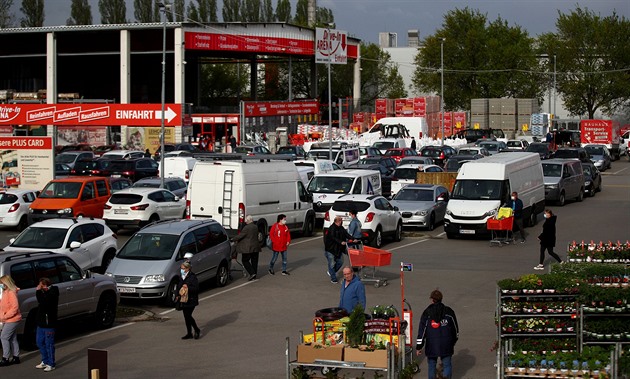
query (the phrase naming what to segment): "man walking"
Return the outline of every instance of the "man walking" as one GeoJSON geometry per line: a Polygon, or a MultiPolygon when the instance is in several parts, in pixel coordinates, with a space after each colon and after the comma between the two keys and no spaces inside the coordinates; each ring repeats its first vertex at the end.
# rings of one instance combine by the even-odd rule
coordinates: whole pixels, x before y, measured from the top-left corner
{"type": "Polygon", "coordinates": [[[514,191],[511,195],[511,199],[507,202],[507,206],[513,210],[514,224],[513,231],[519,231],[521,239],[521,243],[525,243],[526,235],[524,231],[523,214],[523,202],[518,197],[518,193],[514,191]]]}
{"type": "Polygon", "coordinates": [[[448,379],[452,378],[452,369],[451,358],[454,353],[454,347],[458,339],[459,330],[457,320],[454,311],[449,307],[442,304],[443,294],[437,289],[430,293],[431,303],[422,313],[418,330],[416,349],[417,355],[421,355],[421,350],[426,346],[425,353],[428,363],[428,379],[436,379],[436,369],[438,356],[441,359],[443,368],[442,377],[448,379]]]}
{"type": "Polygon", "coordinates": [[[343,228],[341,216],[336,216],[333,223],[325,233],[324,237],[325,251],[325,255],[327,259],[328,267],[327,271],[330,278],[331,283],[338,283],[337,276],[337,272],[343,265],[343,254],[346,250],[346,241],[349,236],[345,229],[343,228]]]}
{"type": "Polygon", "coordinates": [[[345,309],[350,315],[357,304],[361,304],[364,310],[366,309],[366,298],[364,285],[358,277],[354,273],[352,267],[346,266],[343,270],[343,274],[344,280],[343,280],[340,292],[340,300],[339,307],[345,309]]]}
{"type": "Polygon", "coordinates": [[[57,287],[52,285],[50,280],[42,276],[36,289],[36,297],[38,302],[37,319],[36,342],[41,354],[41,363],[35,366],[38,369],[42,369],[47,372],[54,370],[56,366],[55,361],[55,330],[57,322],[58,307],[59,291],[57,287]]]}
{"type": "Polygon", "coordinates": [[[243,265],[249,275],[249,281],[257,279],[257,274],[259,254],[261,248],[258,239],[258,229],[257,225],[253,223],[253,218],[250,214],[245,217],[245,225],[240,232],[240,233],[233,237],[233,239],[236,243],[236,252],[242,254],[242,259],[243,265]]]}

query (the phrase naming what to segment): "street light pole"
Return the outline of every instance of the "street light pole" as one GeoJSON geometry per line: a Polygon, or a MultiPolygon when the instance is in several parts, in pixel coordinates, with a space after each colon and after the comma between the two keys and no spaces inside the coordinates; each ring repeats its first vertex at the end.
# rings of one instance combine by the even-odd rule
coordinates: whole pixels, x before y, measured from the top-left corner
{"type": "Polygon", "coordinates": [[[443,146],[445,138],[444,123],[444,48],[443,50],[445,38],[441,38],[441,67],[440,71],[441,73],[441,91],[440,102],[441,124],[441,146],[443,146]]]}
{"type": "Polygon", "coordinates": [[[554,79],[553,90],[553,112],[555,118],[556,113],[556,54],[554,54],[554,74],[553,81],[554,79]]]}
{"type": "Polygon", "coordinates": [[[162,68],[161,91],[161,123],[160,142],[161,146],[160,149],[160,183],[161,188],[165,188],[164,177],[164,172],[165,136],[165,94],[166,52],[166,24],[167,20],[166,13],[167,9],[171,7],[165,1],[158,4],[163,14],[163,35],[162,58],[162,68]]]}
{"type": "Polygon", "coordinates": [[[327,32],[328,54],[328,62],[327,66],[328,72],[328,107],[329,123],[328,127],[329,141],[329,159],[333,161],[332,146],[332,107],[331,84],[331,45],[330,24],[328,24],[327,32]]]}

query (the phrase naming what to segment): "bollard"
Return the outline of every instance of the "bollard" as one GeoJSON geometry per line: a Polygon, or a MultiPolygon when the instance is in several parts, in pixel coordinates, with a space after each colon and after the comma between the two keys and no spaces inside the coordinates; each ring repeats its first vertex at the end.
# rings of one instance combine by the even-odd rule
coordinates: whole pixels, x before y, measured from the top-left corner
{"type": "Polygon", "coordinates": [[[108,379],[108,372],[107,368],[108,362],[108,354],[107,350],[93,349],[88,349],[88,379],[108,379]]]}

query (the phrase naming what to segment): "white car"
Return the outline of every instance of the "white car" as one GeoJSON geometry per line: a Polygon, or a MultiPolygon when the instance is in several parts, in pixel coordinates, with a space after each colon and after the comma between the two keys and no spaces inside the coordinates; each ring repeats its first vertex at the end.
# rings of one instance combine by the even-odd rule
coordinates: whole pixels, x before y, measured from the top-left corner
{"type": "Polygon", "coordinates": [[[402,229],[403,223],[401,214],[396,206],[395,208],[387,199],[380,195],[344,195],[337,199],[333,204],[330,210],[326,212],[324,220],[324,230],[330,227],[336,216],[342,216],[344,228],[348,228],[351,219],[349,211],[353,209],[357,211],[357,217],[362,225],[363,242],[377,248],[381,248],[384,236],[390,236],[396,241],[402,240],[402,229]]]}
{"type": "Polygon", "coordinates": [[[18,232],[24,230],[28,225],[28,216],[30,205],[35,199],[37,196],[34,191],[30,190],[9,189],[0,193],[0,227],[17,227],[18,232]]]}
{"type": "Polygon", "coordinates": [[[103,220],[87,218],[55,218],[35,223],[29,226],[16,237],[10,240],[10,244],[2,250],[9,252],[33,252],[48,251],[65,254],[71,257],[83,270],[99,268],[102,273],[114,257],[117,249],[117,235],[107,226],[103,220]]]}
{"type": "Polygon", "coordinates": [[[112,195],[105,205],[104,210],[103,218],[107,224],[115,230],[121,228],[130,226],[135,227],[140,227],[159,220],[172,219],[181,219],[185,217],[186,203],[170,191],[165,189],[141,187],[143,188],[129,188],[118,192],[112,195]]]}
{"type": "Polygon", "coordinates": [[[105,159],[123,159],[140,158],[144,157],[145,152],[137,150],[112,150],[104,153],[101,157],[105,159]]]}
{"type": "Polygon", "coordinates": [[[416,177],[418,172],[443,172],[444,170],[440,167],[436,165],[432,164],[405,164],[397,167],[392,174],[391,195],[393,198],[397,192],[406,185],[415,183],[416,177]]]}

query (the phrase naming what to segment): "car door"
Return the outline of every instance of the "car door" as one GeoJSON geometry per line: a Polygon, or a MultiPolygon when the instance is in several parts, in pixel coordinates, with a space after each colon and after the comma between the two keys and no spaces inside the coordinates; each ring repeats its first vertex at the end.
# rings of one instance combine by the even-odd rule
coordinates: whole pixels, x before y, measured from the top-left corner
{"type": "Polygon", "coordinates": [[[175,201],[175,195],[171,192],[166,190],[162,190],[162,196],[164,200],[163,204],[167,212],[168,218],[180,218],[183,216],[185,205],[181,200],[175,201]]]}
{"type": "Polygon", "coordinates": [[[213,238],[214,236],[208,224],[192,231],[197,247],[197,253],[195,257],[198,269],[194,272],[199,276],[201,280],[206,280],[213,276],[213,272],[216,272],[216,268],[218,267],[219,261],[217,261],[218,257],[215,253],[213,247],[216,243],[213,238]]]}
{"type": "Polygon", "coordinates": [[[56,269],[58,273],[58,282],[55,284],[58,286],[60,294],[59,302],[60,306],[63,300],[65,304],[63,315],[60,311],[59,317],[61,317],[86,313],[91,310],[91,306],[94,302],[94,286],[91,279],[83,279],[81,269],[72,260],[67,257],[59,257],[54,260],[56,269]]]}
{"type": "Polygon", "coordinates": [[[164,219],[169,218],[169,212],[168,205],[165,201],[163,194],[161,190],[157,190],[147,195],[147,198],[153,202],[153,206],[160,219],[164,219]]]}
{"type": "Polygon", "coordinates": [[[386,199],[382,198],[377,198],[375,201],[375,208],[379,210],[381,221],[381,225],[383,229],[382,229],[384,233],[388,233],[392,231],[396,226],[392,227],[392,222],[393,208],[386,199]]]}
{"type": "Polygon", "coordinates": [[[80,248],[84,248],[87,252],[91,263],[86,267],[91,268],[100,266],[102,262],[102,257],[106,247],[105,237],[103,236],[104,230],[103,225],[96,223],[85,223],[80,226],[83,242],[80,248]]]}
{"type": "Polygon", "coordinates": [[[66,250],[65,253],[69,256],[83,269],[87,269],[92,267],[91,259],[87,250],[87,246],[82,244],[84,241],[81,228],[79,224],[74,224],[69,232],[64,245],[66,250]],[[77,242],[81,243],[81,247],[70,250],[70,246],[72,242],[77,242]]]}
{"type": "Polygon", "coordinates": [[[436,221],[443,220],[445,215],[448,202],[449,196],[448,190],[444,187],[438,187],[435,192],[435,198],[436,204],[435,208],[437,217],[436,216],[436,221]],[[440,197],[444,197],[445,201],[436,201],[440,197]]]}

